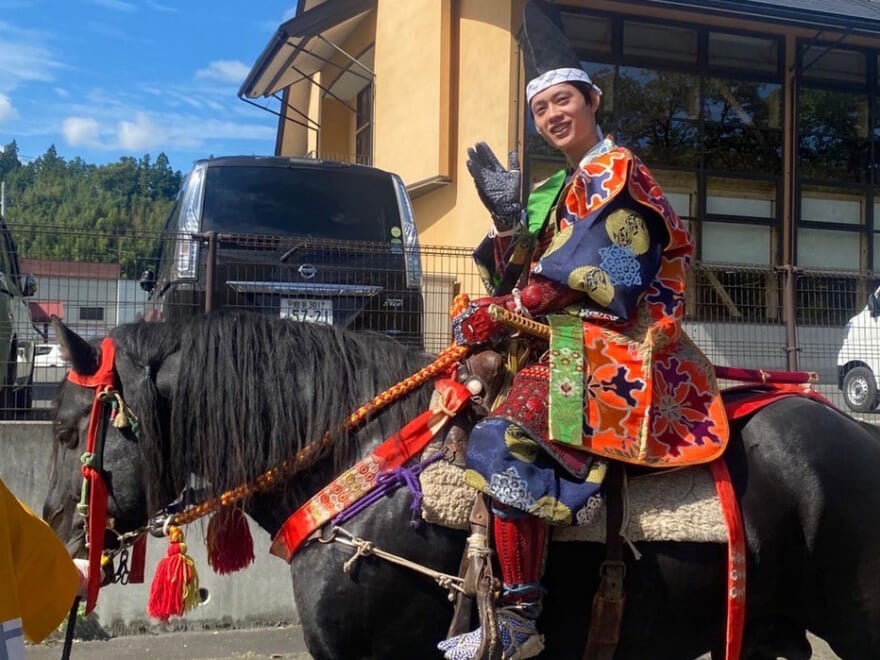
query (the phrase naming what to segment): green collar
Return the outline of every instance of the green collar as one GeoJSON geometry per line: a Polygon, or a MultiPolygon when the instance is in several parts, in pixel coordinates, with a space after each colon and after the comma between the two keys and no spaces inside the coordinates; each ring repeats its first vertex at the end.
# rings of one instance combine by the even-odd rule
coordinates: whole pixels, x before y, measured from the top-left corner
{"type": "Polygon", "coordinates": [[[540,231],[546,219],[557,199],[566,179],[567,170],[563,169],[555,173],[538,187],[530,193],[527,204],[528,225],[529,233],[534,236],[540,231]]]}

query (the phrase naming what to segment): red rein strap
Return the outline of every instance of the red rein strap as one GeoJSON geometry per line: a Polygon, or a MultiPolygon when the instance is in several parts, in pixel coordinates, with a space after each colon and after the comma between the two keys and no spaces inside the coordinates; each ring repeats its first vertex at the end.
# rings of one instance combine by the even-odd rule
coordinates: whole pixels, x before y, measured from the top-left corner
{"type": "Polygon", "coordinates": [[[727,617],[726,626],[725,655],[726,660],[739,660],[741,652],[745,620],[746,576],[746,543],[744,527],[740,509],[725,460],[723,456],[709,463],[714,480],[728,531],[727,617]]]}
{"type": "Polygon", "coordinates": [[[819,379],[816,372],[796,371],[785,371],[739,368],[715,365],[714,367],[716,378],[745,382],[772,384],[798,384],[817,383],[819,379]]]}
{"type": "Polygon", "coordinates": [[[89,577],[85,610],[88,615],[95,607],[102,580],[102,560],[107,511],[108,491],[101,472],[102,456],[95,454],[98,443],[98,434],[104,409],[104,403],[101,396],[105,391],[112,389],[115,383],[115,345],[112,339],[104,338],[101,345],[99,368],[95,374],[83,375],[70,370],[67,375],[67,379],[74,384],[95,389],[87,433],[86,454],[83,461],[82,472],[88,492],[88,509],[86,513],[86,535],[88,547],[89,577]],[[94,467],[93,461],[97,461],[98,469],[94,467]]]}
{"type": "Polygon", "coordinates": [[[322,489],[290,516],[273,539],[270,553],[283,559],[289,563],[304,541],[331,519],[347,509],[369,493],[377,486],[380,473],[395,469],[408,461],[422,451],[440,430],[470,399],[471,394],[465,386],[449,378],[438,378],[435,382],[435,388],[439,395],[428,409],[386,440],[369,454],[322,489]]]}

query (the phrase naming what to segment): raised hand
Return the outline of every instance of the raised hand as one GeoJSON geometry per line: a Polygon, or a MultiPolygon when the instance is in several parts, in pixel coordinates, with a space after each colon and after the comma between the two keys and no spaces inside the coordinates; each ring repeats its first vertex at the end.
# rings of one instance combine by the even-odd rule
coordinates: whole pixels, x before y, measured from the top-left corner
{"type": "Polygon", "coordinates": [[[514,228],[520,220],[522,214],[521,193],[521,174],[517,151],[510,151],[507,170],[503,167],[489,146],[484,142],[480,142],[467,150],[468,159],[467,166],[474,181],[481,200],[491,214],[496,227],[499,231],[506,232],[514,228]]]}

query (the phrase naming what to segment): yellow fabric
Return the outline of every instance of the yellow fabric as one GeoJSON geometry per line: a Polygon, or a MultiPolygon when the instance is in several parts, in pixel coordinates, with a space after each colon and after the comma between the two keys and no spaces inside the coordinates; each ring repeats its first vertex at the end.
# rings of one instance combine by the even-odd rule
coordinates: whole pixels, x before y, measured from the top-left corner
{"type": "Polygon", "coordinates": [[[0,623],[20,618],[26,638],[35,643],[41,642],[63,621],[73,602],[79,587],[79,574],[64,546],[47,524],[16,498],[0,479],[0,623]]]}

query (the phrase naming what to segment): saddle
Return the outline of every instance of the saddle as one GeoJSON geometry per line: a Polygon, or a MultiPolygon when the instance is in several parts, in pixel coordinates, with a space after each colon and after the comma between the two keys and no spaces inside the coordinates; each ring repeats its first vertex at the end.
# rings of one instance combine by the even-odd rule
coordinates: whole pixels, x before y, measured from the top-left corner
{"type": "MultiPolygon", "coordinates": [[[[447,638],[470,631],[476,605],[479,624],[484,633],[477,657],[489,660],[501,660],[501,645],[498,639],[495,604],[500,594],[501,584],[494,572],[490,539],[491,515],[486,496],[478,493],[470,517],[470,532],[458,574],[464,579],[464,593],[458,594],[447,638]]],[[[623,585],[625,569],[623,558],[623,541],[620,534],[623,518],[622,486],[624,466],[614,463],[606,475],[604,487],[606,502],[606,559],[600,567],[600,585],[594,597],[587,646],[584,653],[584,660],[611,660],[618,642],[625,600],[623,585]]],[[[456,378],[472,392],[473,412],[478,418],[487,415],[510,382],[513,370],[508,367],[508,361],[498,352],[487,350],[471,355],[459,363],[456,378]]],[[[454,464],[464,468],[469,428],[473,420],[460,418],[453,421],[444,439],[443,448],[454,464]]]]}
{"type": "MultiPolygon", "coordinates": [[[[587,644],[583,656],[585,660],[604,660],[612,658],[618,643],[625,602],[622,524],[623,520],[623,490],[624,474],[645,469],[612,461],[603,484],[606,509],[606,558],[600,568],[600,584],[594,597],[587,644]]],[[[470,534],[460,568],[465,593],[458,595],[448,636],[452,637],[471,630],[476,604],[479,623],[484,633],[478,658],[500,658],[500,642],[497,637],[495,603],[500,593],[501,584],[494,574],[490,536],[491,514],[486,498],[479,493],[470,516],[470,534]]],[[[781,398],[792,396],[805,396],[831,404],[808,386],[814,376],[798,372],[773,373],[717,367],[718,376],[749,382],[750,384],[726,389],[723,394],[728,417],[731,421],[745,417],[781,398]]],[[[512,373],[504,357],[493,351],[484,351],[471,356],[459,365],[457,377],[472,394],[476,416],[488,414],[511,380],[512,373]]],[[[447,452],[458,466],[464,466],[470,420],[461,420],[450,429],[445,440],[447,452]]]]}

